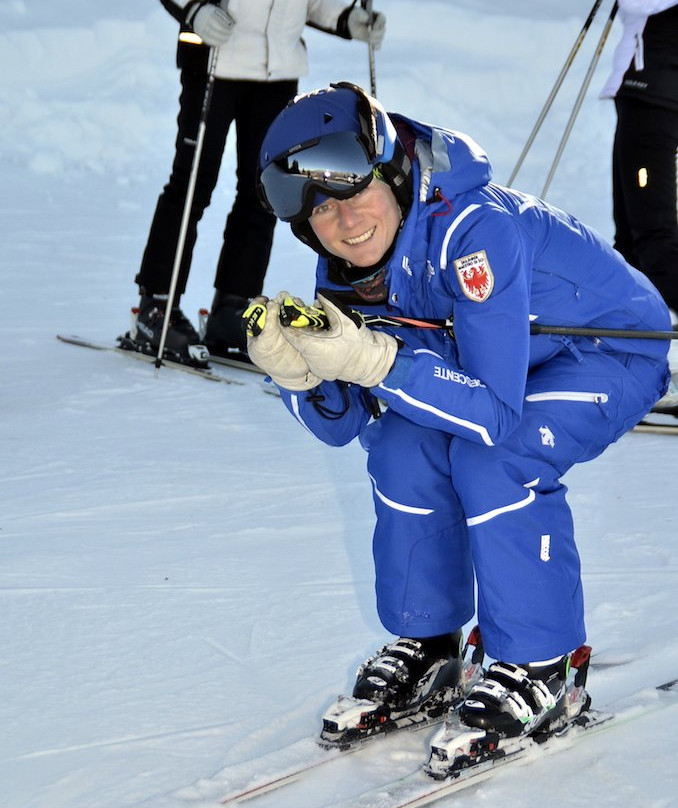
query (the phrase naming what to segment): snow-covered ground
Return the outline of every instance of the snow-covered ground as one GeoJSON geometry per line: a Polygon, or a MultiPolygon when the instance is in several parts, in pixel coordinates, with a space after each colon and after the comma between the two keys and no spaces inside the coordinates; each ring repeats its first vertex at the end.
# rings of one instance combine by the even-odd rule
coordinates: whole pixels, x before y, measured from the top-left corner
{"type": "MultiPolygon", "coordinates": [[[[328,449],[303,432],[252,375],[240,374],[243,386],[212,385],[184,374],[57,343],[58,331],[110,340],[127,328],[128,308],[136,302],[135,274],[156,198],[171,163],[178,79],[173,65],[176,25],[156,0],[125,0],[104,4],[83,0],[0,0],[0,92],[2,340],[0,571],[0,805],[9,808],[174,808],[210,791],[220,770],[315,732],[325,705],[349,686],[358,663],[387,638],[374,615],[370,541],[373,513],[361,448],[328,449]]],[[[387,39],[377,58],[378,94],[388,108],[469,132],[489,151],[498,181],[505,181],[590,7],[588,0],[564,4],[555,0],[381,0],[388,17],[387,39]]],[[[678,676],[678,560],[674,477],[678,461],[672,437],[629,434],[599,459],[568,474],[584,569],[590,639],[600,664],[589,678],[593,697],[601,706],[638,688],[678,676]]],[[[521,770],[510,770],[454,800],[456,805],[676,807],[675,727],[676,707],[521,770]]],[[[596,100],[620,29],[616,23],[548,197],[611,237],[609,162],[614,122],[613,105],[596,100]]],[[[273,807],[330,805],[418,764],[426,739],[364,752],[294,789],[266,798],[273,807]]],[[[221,229],[233,195],[234,145],[229,142],[219,189],[204,222],[184,307],[191,314],[210,302],[221,229]]],[[[602,11],[515,186],[538,194],[608,10],[602,11]]],[[[308,31],[312,75],[301,82],[304,90],[342,78],[369,85],[366,46],[308,31]]],[[[265,290],[311,293],[313,256],[279,226],[265,290]]]]}

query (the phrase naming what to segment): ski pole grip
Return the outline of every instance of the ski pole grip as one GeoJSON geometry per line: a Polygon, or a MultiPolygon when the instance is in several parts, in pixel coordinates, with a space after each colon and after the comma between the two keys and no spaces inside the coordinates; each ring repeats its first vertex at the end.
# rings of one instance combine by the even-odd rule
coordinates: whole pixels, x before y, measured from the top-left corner
{"type": "Polygon", "coordinates": [[[320,330],[329,329],[329,322],[327,316],[323,310],[313,306],[308,306],[296,301],[291,297],[286,297],[280,307],[280,322],[284,327],[303,328],[311,328],[320,330]]]}
{"type": "Polygon", "coordinates": [[[244,330],[249,337],[256,337],[260,335],[265,325],[267,309],[265,303],[256,303],[249,306],[244,312],[242,316],[244,330]]]}

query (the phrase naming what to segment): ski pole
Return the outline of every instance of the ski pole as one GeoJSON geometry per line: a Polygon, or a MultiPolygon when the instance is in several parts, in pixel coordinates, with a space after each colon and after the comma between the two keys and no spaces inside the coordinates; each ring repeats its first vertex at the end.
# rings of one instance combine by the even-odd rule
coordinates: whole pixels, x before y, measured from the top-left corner
{"type": "Polygon", "coordinates": [[[584,39],[600,7],[602,0],[595,0],[592,8],[568,56],[538,117],[514,168],[506,185],[511,186],[523,163],[546,117],[584,39]]]}
{"type": "Polygon", "coordinates": [[[368,53],[370,80],[371,95],[376,98],[377,94],[376,83],[376,73],[374,49],[372,41],[373,0],[361,0],[361,5],[369,13],[368,32],[368,53]]]}
{"type": "MultiPolygon", "coordinates": [[[[530,335],[551,335],[622,338],[669,340],[678,339],[678,331],[665,331],[622,329],[612,329],[589,327],[564,326],[530,323],[530,335]]],[[[444,329],[453,329],[453,319],[422,319],[403,317],[391,317],[379,315],[365,315],[356,311],[365,325],[385,325],[415,328],[444,329]]]]}
{"type": "Polygon", "coordinates": [[[541,194],[541,198],[545,198],[565,147],[580,108],[607,39],[610,30],[618,9],[618,4],[615,0],[607,20],[590,64],[571,113],[541,194]]]}
{"type": "MultiPolygon", "coordinates": [[[[552,335],[621,338],[672,340],[678,339],[678,331],[664,331],[565,326],[530,323],[530,335],[552,335]]],[[[453,330],[453,322],[452,318],[419,318],[362,313],[356,310],[343,308],[344,313],[353,319],[356,324],[364,324],[368,326],[385,326],[396,327],[453,330]]],[[[316,306],[305,306],[288,296],[280,307],[280,322],[285,326],[297,327],[328,328],[329,322],[324,311],[316,306]]]]}
{"type": "Polygon", "coordinates": [[[198,171],[204,140],[208,114],[210,109],[215,76],[218,53],[218,48],[212,47],[210,51],[209,69],[200,116],[194,151],[180,227],[163,323],[159,345],[155,363],[156,375],[162,364],[162,359],[179,275],[193,202],[198,171]]]}

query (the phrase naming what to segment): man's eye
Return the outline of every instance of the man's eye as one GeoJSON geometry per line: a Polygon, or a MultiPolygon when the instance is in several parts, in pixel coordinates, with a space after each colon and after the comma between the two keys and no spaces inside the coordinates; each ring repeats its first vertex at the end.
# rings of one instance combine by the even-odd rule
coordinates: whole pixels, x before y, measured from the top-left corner
{"type": "Polygon", "coordinates": [[[312,214],[313,215],[323,214],[331,209],[331,203],[324,203],[317,206],[313,209],[312,214]]]}

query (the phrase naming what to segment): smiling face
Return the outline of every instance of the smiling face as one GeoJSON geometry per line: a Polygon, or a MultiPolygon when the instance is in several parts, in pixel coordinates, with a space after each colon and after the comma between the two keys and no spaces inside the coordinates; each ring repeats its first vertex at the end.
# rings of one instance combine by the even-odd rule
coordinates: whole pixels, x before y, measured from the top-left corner
{"type": "Polygon", "coordinates": [[[395,196],[387,184],[375,178],[364,190],[346,200],[328,198],[313,209],[309,222],[318,240],[328,252],[359,267],[367,267],[377,264],[391,246],[396,236],[401,220],[401,212],[395,196]]]}

